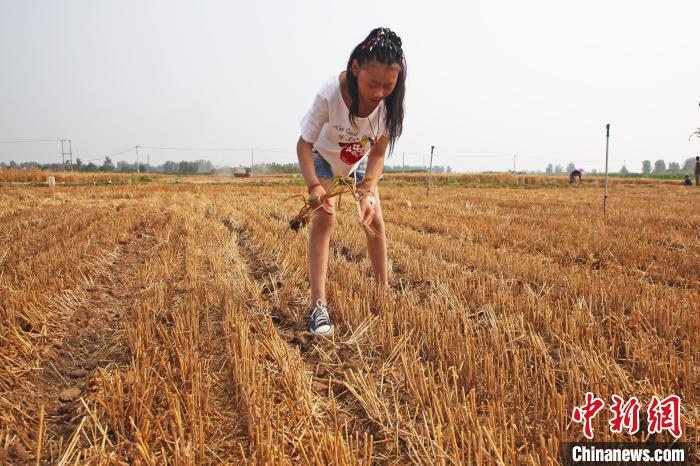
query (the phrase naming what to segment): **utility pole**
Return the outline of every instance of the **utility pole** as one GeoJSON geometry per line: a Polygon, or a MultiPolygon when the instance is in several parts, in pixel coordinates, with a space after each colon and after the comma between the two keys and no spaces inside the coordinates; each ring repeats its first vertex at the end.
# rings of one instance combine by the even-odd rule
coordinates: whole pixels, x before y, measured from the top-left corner
{"type": "Polygon", "coordinates": [[[513,172],[515,175],[516,171],[516,154],[514,154],[513,157],[513,172]]]}
{"type": "Polygon", "coordinates": [[[70,170],[73,171],[72,160],[72,140],[61,139],[62,153],[62,170],[66,172],[66,156],[68,156],[68,161],[70,166],[70,170]],[[66,142],[67,144],[68,150],[66,150],[66,142]]]}
{"type": "Polygon", "coordinates": [[[434,148],[436,146],[431,146],[430,161],[430,166],[429,170],[428,183],[426,196],[430,196],[429,195],[431,187],[432,164],[434,148]]]}
{"type": "Polygon", "coordinates": [[[253,174],[254,158],[254,148],[251,148],[251,165],[250,172],[251,176],[253,174]]]}
{"type": "Polygon", "coordinates": [[[139,162],[139,151],[138,153],[139,145],[135,146],[136,154],[136,169],[138,175],[140,173],[139,162]]]}
{"type": "Polygon", "coordinates": [[[405,152],[402,152],[402,173],[405,174],[405,152]]]}
{"type": "Polygon", "coordinates": [[[605,173],[605,182],[604,205],[604,215],[607,215],[607,211],[608,189],[608,155],[609,149],[610,127],[609,122],[606,126],[606,150],[605,173]]]}
{"type": "Polygon", "coordinates": [[[66,156],[68,156],[68,162],[70,167],[70,171],[73,171],[72,148],[72,139],[65,140],[67,139],[61,139],[61,143],[62,149],[61,148],[62,156],[62,170],[65,171],[66,169],[66,156]],[[68,145],[68,149],[66,152],[66,142],[68,145]]]}
{"type": "Polygon", "coordinates": [[[150,173],[150,154],[151,153],[147,154],[147,173],[151,174],[150,173]]]}

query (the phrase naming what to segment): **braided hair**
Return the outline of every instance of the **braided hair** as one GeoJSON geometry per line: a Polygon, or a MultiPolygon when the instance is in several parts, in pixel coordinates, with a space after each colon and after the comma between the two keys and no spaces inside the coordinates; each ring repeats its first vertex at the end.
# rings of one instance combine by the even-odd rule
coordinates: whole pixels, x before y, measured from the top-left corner
{"type": "Polygon", "coordinates": [[[402,41],[396,33],[387,28],[380,27],[372,30],[365,40],[356,46],[352,52],[348,61],[346,72],[346,79],[351,99],[351,104],[349,110],[349,119],[354,124],[359,111],[359,92],[357,78],[352,72],[352,66],[353,60],[357,60],[360,66],[373,61],[387,65],[399,64],[400,68],[396,84],[391,94],[384,99],[386,112],[385,129],[390,137],[390,146],[389,155],[391,155],[396,141],[402,133],[403,126],[404,108],[406,65],[404,54],[401,47],[402,41]]]}

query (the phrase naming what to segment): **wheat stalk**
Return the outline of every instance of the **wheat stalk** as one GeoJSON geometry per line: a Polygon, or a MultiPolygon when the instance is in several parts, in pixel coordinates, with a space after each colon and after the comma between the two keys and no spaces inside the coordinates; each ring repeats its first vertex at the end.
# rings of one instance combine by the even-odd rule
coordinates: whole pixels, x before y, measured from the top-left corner
{"type": "MultiPolygon", "coordinates": [[[[339,175],[334,178],[330,189],[323,195],[317,199],[310,197],[308,199],[301,195],[296,195],[289,198],[300,198],[304,201],[304,205],[296,216],[289,221],[289,228],[294,231],[298,231],[311,221],[313,213],[322,208],[322,204],[327,200],[338,196],[338,211],[342,195],[347,193],[351,194],[355,202],[358,214],[360,218],[362,214],[358,195],[367,191],[357,187],[355,180],[351,177],[346,177],[339,175]]],[[[371,236],[376,235],[376,231],[369,225],[362,225],[366,232],[371,236]]]]}

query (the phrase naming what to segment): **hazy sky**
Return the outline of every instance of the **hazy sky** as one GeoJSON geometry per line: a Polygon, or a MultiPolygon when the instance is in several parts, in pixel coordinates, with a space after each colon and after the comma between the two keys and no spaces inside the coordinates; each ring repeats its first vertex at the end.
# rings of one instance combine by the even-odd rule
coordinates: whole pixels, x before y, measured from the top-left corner
{"type": "MultiPolygon", "coordinates": [[[[40,138],[72,138],[74,155],[85,160],[117,153],[131,146],[192,147],[256,147],[255,161],[294,161],[300,121],[324,80],[344,69],[351,49],[375,26],[388,26],[401,35],[408,64],[405,130],[389,163],[419,164],[435,144],[435,163],[466,171],[512,169],[514,153],[518,169],[544,169],[548,162],[603,169],[606,123],[611,122],[611,169],[618,170],[625,159],[629,168],[639,170],[643,159],[677,161],[700,154],[700,140],[687,141],[690,133],[700,125],[700,1],[590,0],[583,2],[554,1],[298,1],[46,1],[0,0],[0,141],[40,138]]],[[[61,161],[60,142],[16,143],[0,142],[0,161],[61,161]]],[[[154,163],[172,160],[208,158],[218,165],[248,163],[251,152],[181,152],[144,149],[154,163]]],[[[136,160],[133,150],[113,159],[136,160]]]]}

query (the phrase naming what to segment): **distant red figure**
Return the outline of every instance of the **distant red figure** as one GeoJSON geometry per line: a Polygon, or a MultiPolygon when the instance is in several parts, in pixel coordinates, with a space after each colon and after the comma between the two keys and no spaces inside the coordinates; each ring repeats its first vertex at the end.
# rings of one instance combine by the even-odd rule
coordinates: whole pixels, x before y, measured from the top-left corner
{"type": "Polygon", "coordinates": [[[592,424],[592,420],[604,406],[604,400],[597,398],[590,392],[586,392],[586,402],[583,406],[574,408],[572,415],[572,421],[584,424],[583,430],[584,436],[590,440],[593,438],[592,424]]]}
{"type": "Polygon", "coordinates": [[[650,434],[657,433],[667,430],[676,438],[680,437],[682,433],[680,425],[680,398],[676,395],[671,395],[661,400],[653,395],[647,411],[648,417],[648,431],[650,434]]]}
{"type": "Polygon", "coordinates": [[[623,399],[617,395],[612,395],[613,403],[609,409],[613,412],[614,416],[609,422],[611,432],[616,433],[621,433],[624,428],[628,429],[630,435],[636,434],[639,430],[639,416],[640,404],[637,398],[635,397],[630,398],[625,404],[623,399]]]}

